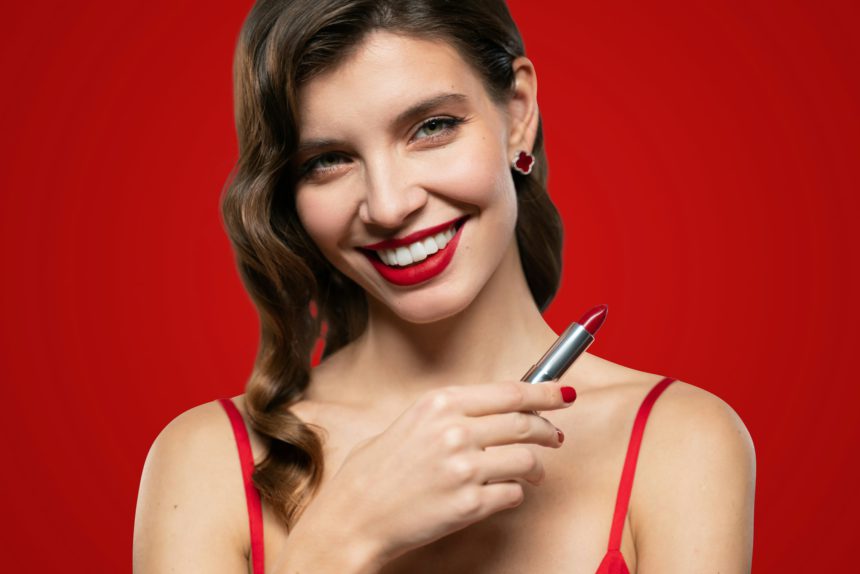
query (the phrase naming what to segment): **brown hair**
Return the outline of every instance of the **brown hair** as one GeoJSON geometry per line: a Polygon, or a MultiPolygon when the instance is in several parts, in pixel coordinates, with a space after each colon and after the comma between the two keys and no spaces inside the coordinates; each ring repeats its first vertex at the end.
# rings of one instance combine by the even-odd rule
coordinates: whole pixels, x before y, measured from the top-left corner
{"type": "MultiPolygon", "coordinates": [[[[243,282],[260,316],[259,350],[246,389],[246,404],[251,427],[267,439],[267,456],[255,469],[253,483],[289,529],[320,484],[323,474],[322,441],[315,431],[288,410],[299,399],[309,383],[313,346],[324,331],[324,358],[355,339],[366,327],[368,308],[364,290],[329,264],[303,229],[296,214],[289,163],[298,143],[297,94],[300,86],[318,73],[337,65],[370,31],[382,29],[412,36],[449,42],[480,76],[490,96],[499,104],[509,97],[514,84],[511,62],[525,53],[522,40],[503,0],[258,0],[246,18],[237,43],[234,62],[235,120],[240,154],[222,198],[222,213],[243,282]]],[[[536,304],[542,312],[557,292],[561,271],[562,227],[560,218],[546,191],[547,166],[540,123],[534,147],[535,167],[529,177],[513,172],[518,201],[516,233],[524,273],[536,304]]]]}

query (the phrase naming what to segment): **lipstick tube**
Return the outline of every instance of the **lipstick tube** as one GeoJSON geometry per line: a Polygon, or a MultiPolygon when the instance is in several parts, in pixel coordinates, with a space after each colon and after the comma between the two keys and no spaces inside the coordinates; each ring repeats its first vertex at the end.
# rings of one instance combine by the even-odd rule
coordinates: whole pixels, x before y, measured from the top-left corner
{"type": "MultiPolygon", "coordinates": [[[[608,306],[604,304],[596,306],[584,314],[578,321],[571,323],[568,327],[537,363],[532,366],[520,380],[530,384],[535,384],[559,379],[573,363],[594,341],[595,335],[602,325],[608,312],[608,306]]],[[[537,411],[526,411],[538,415],[537,411]]]]}
{"type": "Polygon", "coordinates": [[[531,367],[520,381],[532,384],[559,379],[569,367],[594,341],[594,336],[590,333],[579,323],[573,322],[569,326],[536,364],[531,367]]]}

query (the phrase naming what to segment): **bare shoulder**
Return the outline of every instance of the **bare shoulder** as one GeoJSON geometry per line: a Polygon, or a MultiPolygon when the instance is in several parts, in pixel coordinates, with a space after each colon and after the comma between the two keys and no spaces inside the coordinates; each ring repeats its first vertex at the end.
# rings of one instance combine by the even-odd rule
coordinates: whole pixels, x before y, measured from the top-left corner
{"type": "Polygon", "coordinates": [[[734,409],[718,396],[706,390],[676,379],[663,393],[655,404],[647,424],[648,440],[651,450],[662,452],[663,456],[651,458],[661,463],[665,471],[682,470],[673,464],[688,469],[693,465],[707,463],[705,453],[710,453],[711,457],[729,457],[723,462],[754,463],[754,449],[751,437],[744,423],[734,409]],[[698,452],[700,456],[691,456],[698,452]]]}
{"type": "Polygon", "coordinates": [[[639,456],[630,509],[630,521],[635,541],[640,572],[698,572],[707,565],[708,571],[747,572],[751,561],[755,471],[755,451],[751,436],[735,410],[715,394],[682,381],[674,381],[656,402],[648,419],[639,456]]]}
{"type": "Polygon", "coordinates": [[[247,571],[247,515],[240,463],[231,425],[224,409],[216,400],[192,408],[175,417],[156,437],[144,462],[135,515],[133,559],[135,573],[167,571],[233,573],[247,571]]]}
{"type": "MultiPolygon", "coordinates": [[[[648,442],[654,443],[669,438],[674,449],[702,445],[696,441],[715,441],[710,446],[721,445],[751,452],[752,441],[743,422],[734,410],[724,401],[713,393],[675,378],[673,383],[666,388],[654,405],[647,423],[648,442]]],[[[665,376],[637,370],[590,355],[580,378],[582,384],[577,390],[581,396],[591,398],[604,417],[614,424],[634,416],[645,397],[665,376]]],[[[671,446],[662,443],[661,448],[671,446]]]]}

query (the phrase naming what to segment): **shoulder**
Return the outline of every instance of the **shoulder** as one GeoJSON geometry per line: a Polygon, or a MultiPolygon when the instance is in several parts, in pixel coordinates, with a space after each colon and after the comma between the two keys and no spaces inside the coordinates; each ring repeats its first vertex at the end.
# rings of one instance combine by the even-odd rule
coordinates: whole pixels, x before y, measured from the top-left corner
{"type": "Polygon", "coordinates": [[[631,501],[630,522],[635,537],[639,563],[649,571],[687,571],[695,565],[708,564],[721,571],[742,571],[751,553],[754,491],[756,462],[753,441],[744,423],[731,406],[714,394],[681,381],[674,381],[655,402],[648,419],[639,456],[631,501]]]}
{"type": "Polygon", "coordinates": [[[178,415],[163,428],[153,442],[144,465],[144,479],[151,470],[169,471],[176,479],[195,475],[195,471],[202,468],[227,470],[238,465],[238,456],[232,427],[224,407],[216,400],[192,408],[178,415]]]}
{"type": "MultiPolygon", "coordinates": [[[[670,448],[681,453],[684,448],[719,447],[721,451],[731,448],[734,455],[752,454],[752,440],[742,420],[728,404],[716,395],[701,388],[676,379],[663,391],[654,404],[647,420],[643,450],[650,444],[660,444],[661,449],[670,448]]],[[[603,419],[612,426],[619,426],[621,422],[632,418],[647,395],[665,376],[635,370],[591,355],[582,379],[584,383],[582,397],[591,396],[603,419]]]]}
{"type": "Polygon", "coordinates": [[[190,563],[201,571],[219,572],[247,567],[242,558],[247,541],[247,519],[244,490],[238,453],[230,421],[222,405],[213,401],[192,408],[180,414],[162,429],[151,446],[143,467],[134,524],[134,556],[135,570],[152,571],[183,569],[190,563]]]}
{"type": "Polygon", "coordinates": [[[752,439],[745,425],[733,408],[715,394],[682,381],[677,380],[666,388],[655,404],[646,426],[651,450],[665,453],[660,458],[664,464],[681,464],[687,469],[698,464],[704,465],[719,457],[724,462],[749,465],[754,463],[754,448],[752,439]],[[694,453],[701,454],[691,458],[694,453]],[[709,457],[703,456],[707,452],[709,457]]]}

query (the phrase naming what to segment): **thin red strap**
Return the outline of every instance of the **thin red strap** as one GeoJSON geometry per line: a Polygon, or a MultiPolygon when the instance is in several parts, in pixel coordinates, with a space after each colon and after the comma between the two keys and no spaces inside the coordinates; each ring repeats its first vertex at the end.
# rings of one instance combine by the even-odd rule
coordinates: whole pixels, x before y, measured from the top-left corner
{"type": "Polygon", "coordinates": [[[635,418],[621,477],[611,529],[608,551],[620,550],[623,528],[631,494],[638,456],[645,426],[653,404],[664,390],[677,379],[666,377],[652,388],[646,396],[641,405],[635,418]]]}
{"type": "Polygon", "coordinates": [[[226,411],[231,422],[239,453],[248,510],[251,542],[252,570],[253,574],[264,574],[264,553],[262,512],[260,496],[252,480],[252,474],[254,470],[253,454],[244,421],[238,409],[230,399],[222,398],[218,400],[226,411]]]}

